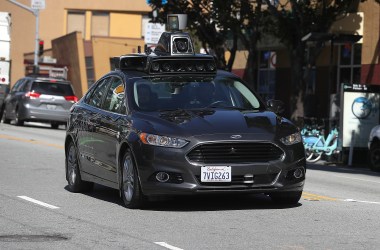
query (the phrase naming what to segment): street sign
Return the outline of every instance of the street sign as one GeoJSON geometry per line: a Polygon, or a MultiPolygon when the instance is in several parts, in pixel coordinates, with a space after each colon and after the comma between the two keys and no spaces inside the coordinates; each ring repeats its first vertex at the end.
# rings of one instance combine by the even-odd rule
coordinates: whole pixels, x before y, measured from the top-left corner
{"type": "Polygon", "coordinates": [[[36,10],[40,10],[45,9],[45,0],[31,0],[31,8],[36,10]]]}
{"type": "Polygon", "coordinates": [[[165,32],[165,24],[155,23],[147,23],[146,30],[145,28],[145,33],[144,42],[147,44],[157,44],[162,33],[165,32]]]}
{"type": "Polygon", "coordinates": [[[347,148],[351,146],[355,148],[368,148],[368,143],[369,133],[373,127],[379,124],[380,118],[379,108],[380,98],[380,86],[375,85],[355,84],[342,84],[340,103],[340,130],[339,134],[342,147],[347,148]]]}

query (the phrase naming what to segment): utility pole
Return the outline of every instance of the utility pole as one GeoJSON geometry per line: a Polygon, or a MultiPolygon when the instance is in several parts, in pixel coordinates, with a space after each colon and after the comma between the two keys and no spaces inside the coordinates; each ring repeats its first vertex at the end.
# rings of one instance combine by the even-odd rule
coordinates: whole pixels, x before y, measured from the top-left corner
{"type": "Polygon", "coordinates": [[[39,13],[40,9],[45,9],[45,0],[31,0],[31,7],[29,7],[14,0],[7,0],[10,2],[30,12],[35,16],[36,20],[35,42],[34,59],[34,73],[38,73],[38,60],[39,54],[38,56],[39,44],[39,13]]]}

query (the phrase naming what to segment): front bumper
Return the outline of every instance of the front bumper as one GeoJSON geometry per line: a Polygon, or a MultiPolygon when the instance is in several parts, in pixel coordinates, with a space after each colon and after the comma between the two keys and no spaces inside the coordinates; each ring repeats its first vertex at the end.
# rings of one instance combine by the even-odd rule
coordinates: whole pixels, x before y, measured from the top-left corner
{"type": "MultiPolygon", "coordinates": [[[[135,155],[136,162],[138,169],[142,190],[145,195],[178,195],[208,193],[266,193],[286,191],[302,191],[305,181],[306,163],[304,155],[303,145],[301,144],[285,152],[285,157],[280,160],[265,162],[245,164],[224,164],[231,167],[232,182],[201,182],[200,178],[201,168],[204,164],[195,164],[188,161],[184,156],[187,153],[180,149],[172,149],[149,146],[143,146],[135,155]],[[158,172],[164,172],[170,175],[169,181],[163,183],[158,181],[155,177],[158,172]],[[300,168],[303,172],[303,176],[299,178],[294,178],[293,171],[300,168]],[[245,175],[253,175],[253,183],[245,183],[245,175]]],[[[212,164],[207,164],[207,166],[212,166],[212,164]]],[[[223,164],[216,164],[220,166],[223,164]]]]}

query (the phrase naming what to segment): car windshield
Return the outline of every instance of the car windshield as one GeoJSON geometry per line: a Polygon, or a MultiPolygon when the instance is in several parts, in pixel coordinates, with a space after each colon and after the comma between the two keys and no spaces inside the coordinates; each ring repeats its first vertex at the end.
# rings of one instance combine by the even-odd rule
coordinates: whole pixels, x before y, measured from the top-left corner
{"type": "Polygon", "coordinates": [[[151,78],[140,78],[136,80],[133,85],[133,100],[135,108],[142,111],[160,111],[182,109],[193,109],[216,108],[226,109],[249,110],[256,110],[262,108],[260,101],[243,83],[236,79],[224,77],[210,78],[181,78],[171,77],[151,78]]]}
{"type": "Polygon", "coordinates": [[[63,83],[59,82],[48,82],[37,81],[33,82],[31,90],[38,93],[47,95],[66,96],[73,96],[74,94],[70,84],[63,83]]]}

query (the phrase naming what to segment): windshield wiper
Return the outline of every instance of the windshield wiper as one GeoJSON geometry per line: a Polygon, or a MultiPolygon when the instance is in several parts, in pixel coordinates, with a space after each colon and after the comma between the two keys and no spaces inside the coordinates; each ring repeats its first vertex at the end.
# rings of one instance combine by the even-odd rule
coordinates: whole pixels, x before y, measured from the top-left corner
{"type": "Polygon", "coordinates": [[[253,110],[257,110],[255,109],[249,109],[240,107],[232,106],[224,106],[216,105],[214,106],[215,105],[211,106],[205,107],[206,109],[209,108],[218,108],[223,109],[238,110],[242,111],[253,110]]]}
{"type": "Polygon", "coordinates": [[[171,109],[161,109],[157,111],[160,112],[172,112],[176,111],[181,112],[186,112],[186,110],[182,108],[175,108],[171,109]]]}

